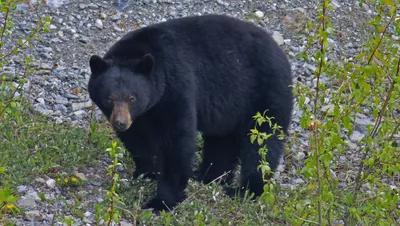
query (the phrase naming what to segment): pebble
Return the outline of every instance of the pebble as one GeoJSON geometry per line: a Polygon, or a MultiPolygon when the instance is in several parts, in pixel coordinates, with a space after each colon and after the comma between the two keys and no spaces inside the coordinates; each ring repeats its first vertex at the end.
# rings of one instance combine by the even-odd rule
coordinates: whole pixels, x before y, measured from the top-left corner
{"type": "Polygon", "coordinates": [[[263,18],[264,16],[264,12],[258,10],[258,11],[255,12],[255,15],[259,18],[263,18]]]}
{"type": "Polygon", "coordinates": [[[296,184],[303,184],[304,182],[304,180],[300,178],[296,178],[292,181],[296,184]]]}
{"type": "Polygon", "coordinates": [[[20,198],[17,203],[19,207],[24,208],[30,208],[35,207],[36,203],[35,199],[32,197],[28,198],[20,198]]]}
{"type": "Polygon", "coordinates": [[[37,210],[33,210],[31,211],[26,211],[25,214],[25,219],[29,220],[30,221],[40,221],[44,218],[43,217],[39,211],[37,210]]]}
{"type": "Polygon", "coordinates": [[[297,154],[293,156],[294,159],[298,161],[300,161],[304,159],[305,157],[305,153],[303,152],[297,152],[299,153],[295,153],[297,154]]]}
{"type": "Polygon", "coordinates": [[[87,101],[89,102],[72,103],[71,105],[72,111],[75,111],[90,107],[91,105],[92,107],[92,101],[87,101]]]}
{"type": "Polygon", "coordinates": [[[73,94],[67,93],[63,96],[69,99],[79,99],[79,97],[73,94]]]}
{"type": "Polygon", "coordinates": [[[38,98],[36,99],[37,101],[38,102],[42,104],[45,105],[45,102],[43,98],[38,98]]]}
{"type": "Polygon", "coordinates": [[[15,69],[10,67],[4,67],[2,71],[0,73],[0,84],[1,82],[1,75],[2,77],[3,75],[5,76],[5,80],[8,81],[9,81],[13,80],[16,76],[15,69]]]}
{"type": "Polygon", "coordinates": [[[103,23],[101,19],[96,19],[95,24],[95,26],[99,29],[103,29],[103,23]]]}
{"type": "Polygon", "coordinates": [[[27,186],[23,185],[21,185],[17,187],[18,194],[19,193],[25,193],[27,190],[28,192],[28,190],[27,186]]]}
{"type": "Polygon", "coordinates": [[[356,143],[361,140],[362,140],[362,138],[366,135],[364,135],[358,131],[356,130],[355,130],[350,137],[350,139],[351,141],[356,143]]]}
{"type": "Polygon", "coordinates": [[[277,31],[274,31],[272,35],[272,37],[278,45],[282,45],[284,44],[284,40],[282,35],[277,31]]]}
{"type": "Polygon", "coordinates": [[[76,174],[75,172],[75,176],[81,180],[83,181],[87,181],[87,180],[86,176],[82,173],[77,172],[76,174]]]}
{"type": "Polygon", "coordinates": [[[79,8],[80,10],[84,10],[86,7],[86,5],[81,3],[80,5],[79,3],[79,8]]]}
{"type": "Polygon", "coordinates": [[[373,126],[374,124],[373,120],[369,117],[365,115],[358,113],[356,115],[355,125],[355,129],[361,133],[365,135],[369,134],[368,133],[368,126],[373,126]]]}
{"type": "Polygon", "coordinates": [[[121,19],[121,14],[119,13],[117,13],[115,14],[110,17],[111,21],[115,22],[121,19]]]}
{"type": "Polygon", "coordinates": [[[51,188],[54,188],[56,185],[56,181],[53,179],[48,179],[46,182],[47,186],[51,188]]]}

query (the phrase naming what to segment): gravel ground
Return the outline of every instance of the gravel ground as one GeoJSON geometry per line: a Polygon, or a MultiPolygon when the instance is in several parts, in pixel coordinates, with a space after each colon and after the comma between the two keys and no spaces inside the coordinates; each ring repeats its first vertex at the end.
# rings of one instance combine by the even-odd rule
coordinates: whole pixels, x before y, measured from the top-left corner
{"type": "MultiPolygon", "coordinates": [[[[91,103],[86,88],[90,73],[88,64],[89,58],[92,54],[102,55],[111,45],[127,31],[172,18],[213,13],[229,15],[238,18],[251,20],[268,31],[286,52],[292,65],[293,79],[297,81],[300,76],[301,81],[312,87],[314,82],[310,76],[316,69],[315,63],[296,59],[295,55],[304,50],[307,41],[306,26],[310,19],[315,18],[317,1],[293,0],[271,0],[267,1],[245,0],[149,0],[91,1],[87,0],[65,1],[47,1],[47,5],[39,7],[37,11],[31,11],[28,5],[22,4],[17,7],[18,13],[14,19],[15,25],[11,38],[23,38],[41,15],[50,15],[53,21],[49,33],[42,35],[41,40],[30,43],[34,48],[21,50],[35,56],[35,71],[24,88],[35,109],[40,112],[51,117],[57,123],[69,123],[85,127],[92,116],[90,109],[91,103]]],[[[332,5],[336,8],[334,16],[333,25],[341,35],[330,38],[329,42],[333,47],[334,55],[333,60],[340,60],[352,58],[361,47],[362,40],[371,29],[362,24],[364,20],[373,16],[373,11],[367,6],[359,7],[357,1],[335,0],[332,5]]],[[[36,204],[40,199],[37,194],[38,189],[49,197],[61,196],[66,192],[57,187],[51,189],[46,178],[38,178],[35,185],[20,185],[19,190],[22,205],[28,212],[25,219],[18,220],[21,226],[30,221],[42,225],[47,225],[51,221],[53,210],[65,208],[61,203],[49,204],[36,204]]],[[[352,143],[360,140],[367,132],[366,125],[374,123],[367,113],[357,115],[357,132],[349,138],[352,143]]],[[[279,181],[284,185],[291,187],[304,183],[303,179],[294,177],[282,167],[279,181]]],[[[20,66],[22,58],[14,57],[11,65],[7,65],[7,76],[12,77],[23,72],[20,66]]],[[[293,148],[292,158],[301,162],[306,156],[302,147],[293,148]]],[[[87,169],[86,175],[92,182],[101,179],[103,174],[93,169],[87,169]]],[[[302,131],[299,126],[299,112],[296,108],[293,114],[292,131],[302,131]]],[[[91,222],[94,211],[85,213],[86,222],[91,222]]],[[[96,108],[93,115],[99,120],[105,120],[96,108]]],[[[97,189],[102,186],[94,184],[85,191],[90,193],[92,189],[97,189]]],[[[358,160],[344,157],[342,161],[353,161],[358,160]]],[[[307,135],[301,138],[306,143],[307,135]]],[[[6,46],[13,39],[7,39],[6,46]]]]}

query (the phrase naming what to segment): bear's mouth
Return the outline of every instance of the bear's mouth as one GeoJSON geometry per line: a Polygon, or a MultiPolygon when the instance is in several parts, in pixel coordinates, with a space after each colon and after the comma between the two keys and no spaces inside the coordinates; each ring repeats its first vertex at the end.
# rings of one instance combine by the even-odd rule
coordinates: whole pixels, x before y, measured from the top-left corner
{"type": "Polygon", "coordinates": [[[120,103],[115,105],[112,111],[111,117],[110,118],[110,122],[114,130],[118,132],[123,132],[129,129],[132,123],[132,120],[128,105],[129,104],[124,103],[120,103]]]}

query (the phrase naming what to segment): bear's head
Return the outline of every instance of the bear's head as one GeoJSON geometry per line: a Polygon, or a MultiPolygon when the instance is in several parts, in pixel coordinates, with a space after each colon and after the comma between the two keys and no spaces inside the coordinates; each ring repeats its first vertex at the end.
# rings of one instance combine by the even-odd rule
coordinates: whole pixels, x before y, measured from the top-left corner
{"type": "Polygon", "coordinates": [[[135,118],[147,111],[150,105],[153,86],[153,81],[154,59],[151,54],[147,54],[137,59],[122,60],[104,59],[97,55],[91,56],[89,63],[90,64],[91,74],[88,85],[89,96],[92,100],[100,109],[108,119],[112,126],[116,131],[121,132],[128,130],[135,118]]]}

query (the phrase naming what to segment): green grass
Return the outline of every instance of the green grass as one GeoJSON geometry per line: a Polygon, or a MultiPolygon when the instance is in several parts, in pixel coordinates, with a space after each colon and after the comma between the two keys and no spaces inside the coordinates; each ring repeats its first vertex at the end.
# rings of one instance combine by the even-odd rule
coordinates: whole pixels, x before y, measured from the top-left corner
{"type": "Polygon", "coordinates": [[[98,132],[90,141],[88,134],[90,134],[82,128],[56,124],[52,122],[46,117],[33,112],[29,107],[19,108],[20,122],[11,119],[1,121],[0,128],[0,148],[1,152],[0,159],[0,166],[6,166],[6,170],[7,176],[0,175],[0,184],[5,183],[13,185],[17,185],[30,182],[37,176],[43,174],[55,173],[59,171],[68,173],[80,167],[97,164],[103,150],[104,145],[106,144],[99,134],[106,134],[107,131],[98,132]]]}
{"type": "MultiPolygon", "coordinates": [[[[80,127],[53,123],[48,118],[33,112],[30,107],[19,107],[18,112],[18,117],[14,117],[7,120],[3,120],[0,126],[0,166],[5,166],[7,175],[0,175],[0,187],[6,184],[15,187],[22,184],[31,184],[35,182],[35,178],[42,175],[46,175],[55,179],[70,174],[81,168],[93,167],[100,170],[96,172],[104,178],[102,186],[104,190],[110,187],[110,180],[102,174],[106,167],[105,162],[109,162],[104,153],[110,140],[111,130],[107,129],[107,124],[103,125],[92,123],[88,131],[80,127]],[[11,120],[17,118],[20,120],[11,120]]],[[[281,211],[267,211],[265,207],[257,202],[233,200],[223,195],[222,187],[217,184],[204,185],[191,180],[188,186],[188,198],[170,213],[157,216],[146,210],[139,208],[154,195],[156,186],[155,182],[138,179],[132,181],[131,177],[134,171],[134,164],[129,154],[120,159],[125,167],[120,173],[122,178],[126,178],[129,182],[121,185],[117,191],[125,204],[123,214],[124,218],[132,222],[136,221],[147,225],[283,225],[281,211]]],[[[64,190],[64,194],[80,202],[86,199],[95,202],[91,197],[82,196],[81,191],[86,189],[87,184],[62,185],[62,181],[56,185],[64,190]]],[[[83,218],[84,209],[72,208],[68,210],[74,217],[83,218]]],[[[197,154],[195,167],[201,157],[197,154]]],[[[199,139],[198,148],[201,148],[201,139],[199,139]]],[[[91,205],[92,210],[94,214],[95,205],[91,205]]],[[[43,202],[51,202],[55,200],[43,200],[43,202]]]]}
{"type": "MultiPolygon", "coordinates": [[[[285,225],[283,218],[283,211],[279,211],[278,208],[274,211],[269,210],[258,201],[255,202],[247,200],[233,200],[225,196],[220,185],[214,184],[204,185],[190,180],[188,187],[188,197],[171,212],[165,215],[161,214],[160,216],[151,215],[150,211],[146,210],[140,210],[139,206],[149,199],[154,191],[155,187],[153,183],[138,184],[134,187],[121,189],[120,192],[127,206],[133,207],[133,214],[140,225],[144,224],[149,225],[285,225]]],[[[279,199],[284,199],[288,196],[283,196],[279,199]]]]}

